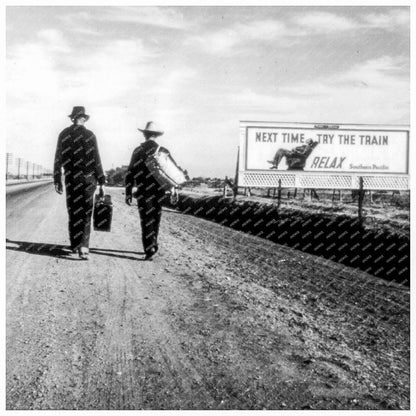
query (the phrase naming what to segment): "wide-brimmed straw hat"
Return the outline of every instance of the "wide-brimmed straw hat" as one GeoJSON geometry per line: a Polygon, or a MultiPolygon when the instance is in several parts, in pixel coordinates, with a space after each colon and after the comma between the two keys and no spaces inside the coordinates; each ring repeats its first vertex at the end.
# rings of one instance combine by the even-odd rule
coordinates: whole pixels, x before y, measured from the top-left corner
{"type": "Polygon", "coordinates": [[[156,125],[153,121],[148,121],[144,129],[142,129],[138,128],[138,130],[144,133],[146,132],[151,133],[156,136],[159,136],[164,134],[164,131],[156,125]]]}
{"type": "Polygon", "coordinates": [[[81,106],[74,106],[71,114],[67,116],[71,119],[75,119],[82,116],[83,117],[85,117],[87,121],[90,117],[90,116],[86,114],[85,109],[85,107],[81,106]]]}

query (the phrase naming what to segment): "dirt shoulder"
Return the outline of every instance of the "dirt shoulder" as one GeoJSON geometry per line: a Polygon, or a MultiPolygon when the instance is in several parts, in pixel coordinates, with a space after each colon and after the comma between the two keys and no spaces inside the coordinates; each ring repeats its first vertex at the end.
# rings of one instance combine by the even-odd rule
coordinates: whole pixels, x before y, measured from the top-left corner
{"type": "Polygon", "coordinates": [[[164,210],[160,235],[160,252],[153,262],[144,262],[137,208],[125,206],[121,189],[108,189],[114,201],[114,220],[112,233],[93,233],[91,241],[91,261],[80,261],[63,248],[67,243],[65,202],[49,187],[8,198],[7,206],[7,409],[400,409],[409,408],[409,290],[399,285],[374,278],[367,274],[172,210],[164,210]]]}

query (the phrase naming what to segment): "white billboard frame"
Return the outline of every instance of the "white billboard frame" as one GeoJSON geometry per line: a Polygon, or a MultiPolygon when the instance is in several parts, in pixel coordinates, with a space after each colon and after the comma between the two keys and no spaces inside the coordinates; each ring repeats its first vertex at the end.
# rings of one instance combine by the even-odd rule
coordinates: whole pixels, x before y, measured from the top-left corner
{"type": "Polygon", "coordinates": [[[255,187],[274,188],[280,185],[284,188],[344,189],[358,189],[360,180],[362,177],[364,189],[371,190],[410,190],[409,165],[409,150],[410,130],[409,126],[403,125],[348,124],[324,123],[296,123],[253,121],[240,121],[239,134],[240,132],[238,166],[238,186],[245,187],[255,187]],[[362,171],[352,172],[344,171],[338,172],[291,170],[247,169],[248,152],[248,133],[250,128],[268,129],[293,129],[309,131],[314,130],[322,130],[329,133],[339,131],[399,132],[406,134],[405,155],[406,160],[401,162],[405,163],[404,172],[396,173],[387,172],[379,173],[362,171]]]}

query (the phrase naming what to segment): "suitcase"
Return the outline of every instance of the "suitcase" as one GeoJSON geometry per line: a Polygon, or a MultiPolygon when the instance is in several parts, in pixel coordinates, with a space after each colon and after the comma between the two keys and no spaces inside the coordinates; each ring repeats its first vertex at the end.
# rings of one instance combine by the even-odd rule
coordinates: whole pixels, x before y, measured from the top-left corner
{"type": "Polygon", "coordinates": [[[145,164],[153,176],[159,184],[165,191],[169,191],[183,184],[189,179],[185,171],[182,170],[173,160],[170,155],[160,150],[160,146],[159,145],[154,154],[147,157],[145,164]]]}
{"type": "Polygon", "coordinates": [[[104,231],[108,232],[111,231],[112,216],[113,210],[113,206],[111,200],[111,196],[106,194],[103,198],[96,195],[95,198],[93,216],[93,222],[94,230],[99,231],[104,231]]]}

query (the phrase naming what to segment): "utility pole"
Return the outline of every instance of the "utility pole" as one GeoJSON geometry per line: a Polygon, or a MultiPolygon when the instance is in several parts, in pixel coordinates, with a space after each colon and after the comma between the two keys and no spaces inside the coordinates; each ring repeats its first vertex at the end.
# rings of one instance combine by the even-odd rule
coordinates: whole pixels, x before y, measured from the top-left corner
{"type": "Polygon", "coordinates": [[[9,168],[9,167],[13,162],[13,154],[11,153],[6,153],[6,181],[8,180],[9,168]]]}
{"type": "Polygon", "coordinates": [[[18,179],[20,179],[20,171],[23,164],[23,159],[21,158],[17,158],[18,166],[18,179]]]}

